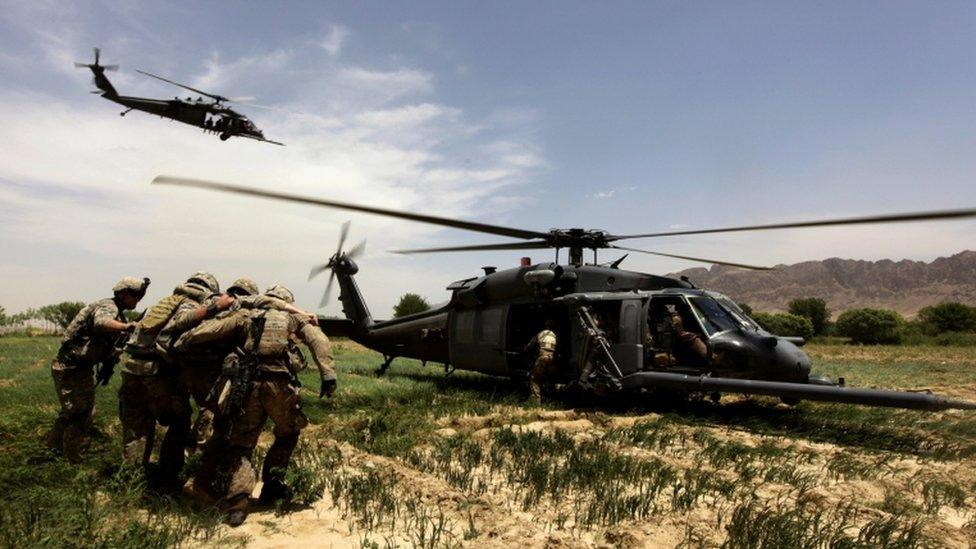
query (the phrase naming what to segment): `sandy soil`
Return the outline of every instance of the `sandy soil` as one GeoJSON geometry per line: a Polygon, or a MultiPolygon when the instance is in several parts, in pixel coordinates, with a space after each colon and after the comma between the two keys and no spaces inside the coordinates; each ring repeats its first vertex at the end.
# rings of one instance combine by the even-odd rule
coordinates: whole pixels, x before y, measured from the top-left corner
{"type": "MultiPolygon", "coordinates": [[[[349,445],[341,445],[344,466],[352,471],[385,470],[396,477],[397,494],[443,511],[448,516],[451,543],[468,547],[673,547],[687,537],[690,527],[701,542],[719,545],[724,539],[729,508],[716,501],[702,500],[685,513],[663,513],[642,521],[626,521],[608,528],[574,528],[570,522],[559,527],[556,517],[562,503],[547,501],[526,513],[512,506],[512,489],[498,483],[480,495],[461,492],[442,478],[412,467],[403,461],[367,454],[349,445]]],[[[805,496],[827,510],[854,501],[865,517],[884,515],[875,504],[894,491],[920,504],[920,480],[930,478],[949,479],[964,486],[976,487],[976,464],[972,460],[943,462],[898,456],[885,461],[885,474],[873,479],[840,478],[826,465],[840,454],[859,460],[875,460],[879,457],[840,446],[783,437],[762,436],[735,428],[670,425],[679,435],[673,445],[662,451],[619,445],[621,454],[657,458],[676,468],[705,470],[735,480],[735,472],[729,468],[714,468],[697,457],[693,432],[753,447],[770,442],[810,459],[798,470],[815,478],[814,486],[805,496]]],[[[351,516],[345,516],[328,493],[312,507],[277,516],[272,510],[257,510],[232,535],[248,537],[247,547],[360,547],[367,540],[381,547],[410,547],[417,542],[403,532],[381,528],[365,533],[351,516]]],[[[609,430],[628,427],[640,422],[656,420],[657,415],[613,417],[591,412],[567,411],[527,411],[504,409],[488,415],[441,418],[437,434],[442,437],[469,436],[489,446],[492,432],[500,429],[546,433],[562,431],[578,438],[600,438],[609,430]]],[[[976,539],[976,500],[971,492],[963,508],[946,507],[925,519],[925,532],[947,547],[970,547],[976,539]]],[[[770,502],[788,499],[792,488],[777,482],[755,481],[754,492],[761,498],[770,502]]]]}

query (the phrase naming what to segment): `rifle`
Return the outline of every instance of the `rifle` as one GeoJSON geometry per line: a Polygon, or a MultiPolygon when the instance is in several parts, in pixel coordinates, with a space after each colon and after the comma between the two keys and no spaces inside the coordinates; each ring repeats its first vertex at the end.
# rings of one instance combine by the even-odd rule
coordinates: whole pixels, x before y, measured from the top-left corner
{"type": "Polygon", "coordinates": [[[595,344],[603,359],[599,361],[605,374],[609,376],[619,378],[623,376],[612,355],[610,347],[604,334],[597,326],[587,307],[579,307],[577,310],[577,317],[584,331],[590,339],[590,345],[595,344]],[[613,368],[613,372],[608,371],[607,365],[613,368]]]}
{"type": "MultiPolygon", "coordinates": [[[[120,360],[121,355],[127,342],[131,335],[131,331],[125,330],[119,333],[115,338],[109,355],[102,359],[95,367],[95,377],[96,385],[106,386],[109,382],[114,373],[114,369],[120,360]]],[[[144,310],[134,321],[139,322],[145,314],[144,310]]],[[[148,285],[148,279],[146,279],[146,285],[148,285]]]]}
{"type": "MultiPolygon", "coordinates": [[[[250,386],[256,374],[259,363],[256,351],[260,343],[264,331],[265,319],[262,315],[251,319],[251,344],[248,349],[239,347],[233,352],[237,356],[237,360],[225,365],[223,374],[229,384],[229,389],[224,406],[220,410],[215,422],[215,432],[227,433],[234,420],[243,413],[244,406],[250,390],[250,386]]],[[[218,384],[214,387],[215,391],[222,384],[218,384]]]]}

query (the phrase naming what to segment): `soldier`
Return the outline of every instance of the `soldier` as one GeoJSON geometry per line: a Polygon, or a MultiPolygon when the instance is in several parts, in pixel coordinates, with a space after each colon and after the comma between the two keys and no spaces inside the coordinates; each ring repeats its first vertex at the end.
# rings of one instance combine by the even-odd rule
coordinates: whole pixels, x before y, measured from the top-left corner
{"type": "MultiPolygon", "coordinates": [[[[192,426],[192,436],[187,441],[190,448],[202,448],[207,439],[212,435],[215,404],[211,398],[212,389],[219,375],[223,361],[234,349],[232,342],[216,342],[210,345],[199,346],[190,353],[173,352],[173,361],[178,364],[178,379],[180,384],[192,397],[197,406],[197,416],[192,426]]],[[[227,295],[234,300],[224,309],[221,296],[213,296],[203,305],[195,307],[189,303],[180,306],[173,318],[172,324],[173,338],[211,317],[220,318],[234,313],[242,308],[269,308],[281,310],[315,319],[314,315],[296,307],[291,303],[271,295],[259,295],[257,284],[249,278],[239,278],[227,290],[227,295]],[[211,302],[218,304],[210,309],[211,302]]]]}
{"type": "Polygon", "coordinates": [[[537,404],[541,402],[541,383],[546,383],[549,392],[555,387],[551,379],[557,344],[557,337],[553,330],[555,325],[554,320],[546,319],[544,328],[530,340],[523,350],[527,355],[534,349],[538,349],[534,360],[530,375],[529,386],[533,401],[537,404]]]}
{"type": "Polygon", "coordinates": [[[185,461],[184,446],[190,432],[191,409],[187,392],[178,384],[176,367],[172,361],[169,344],[181,331],[181,326],[175,322],[180,311],[188,309],[195,310],[207,302],[205,313],[212,315],[231,306],[232,299],[227,296],[218,296],[219,286],[212,274],[199,272],[191,276],[172,293],[149,309],[126,344],[127,357],[123,363],[122,384],[119,395],[119,410],[123,433],[123,457],[126,462],[148,464],[152,449],[156,422],[168,428],[160,448],[159,476],[148,475],[148,481],[154,487],[171,493],[179,490],[179,476],[185,461]]]}
{"type": "MultiPolygon", "coordinates": [[[[52,373],[61,408],[49,437],[48,444],[55,451],[62,452],[70,462],[80,461],[80,454],[87,445],[87,432],[93,419],[95,390],[94,366],[106,360],[112,361],[119,338],[135,326],[124,319],[123,311],[134,309],[144,295],[149,284],[149,278],[125,277],[113,287],[114,297],[100,300],[87,305],[76,315],[65,331],[61,346],[52,364],[52,373]]],[[[110,369],[98,380],[106,384],[111,373],[110,369]]]]}
{"type": "Polygon", "coordinates": [[[709,363],[708,348],[699,333],[685,329],[683,318],[675,306],[671,305],[668,309],[672,328],[675,338],[674,351],[675,358],[679,364],[689,366],[705,366],[709,363]]]}
{"type": "MultiPolygon", "coordinates": [[[[302,411],[293,360],[289,355],[289,339],[295,337],[309,348],[319,370],[321,382],[320,397],[333,394],[336,387],[333,355],[328,338],[303,315],[270,309],[258,309],[250,312],[242,310],[227,317],[206,322],[180,337],[175,346],[177,350],[185,352],[202,343],[225,340],[234,341],[246,356],[240,359],[240,367],[253,356],[257,365],[248,387],[233,387],[229,381],[220,392],[222,396],[244,389],[245,397],[239,417],[218,416],[218,421],[225,420],[229,422],[226,439],[226,452],[220,448],[223,437],[215,435],[205,448],[200,471],[213,471],[215,462],[222,460],[228,485],[222,494],[228,515],[227,522],[233,526],[240,525],[246,519],[250,496],[256,480],[250,461],[260,433],[268,416],[274,423],[275,439],[265,458],[262,470],[263,486],[260,496],[260,502],[270,502],[288,495],[282,476],[302,430],[309,422],[302,411]]],[[[293,294],[284,286],[272,286],[264,295],[292,302],[293,294]]],[[[202,479],[198,476],[194,481],[195,489],[211,492],[210,479],[202,479]]]]}

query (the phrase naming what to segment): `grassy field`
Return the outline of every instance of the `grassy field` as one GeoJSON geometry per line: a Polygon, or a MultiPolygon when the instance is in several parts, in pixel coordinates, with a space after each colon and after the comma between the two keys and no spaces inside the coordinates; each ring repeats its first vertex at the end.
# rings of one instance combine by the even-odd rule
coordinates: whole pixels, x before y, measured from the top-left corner
{"type": "MultiPolygon", "coordinates": [[[[718,405],[701,400],[632,402],[609,409],[570,409],[555,401],[532,406],[509,381],[460,372],[446,376],[441,368],[397,360],[386,377],[373,376],[381,357],[347,342],[336,342],[341,387],[333,400],[318,400],[316,375],[306,374],[305,409],[314,425],[306,431],[289,476],[297,494],[289,504],[257,511],[237,531],[225,528],[211,509],[192,509],[188,502],[146,498],[138,474],[119,467],[118,379],[99,391],[93,446],[85,464],[73,467],[44,450],[42,439],[57,409],[48,366],[58,344],[54,338],[0,337],[0,491],[0,546],[117,546],[219,545],[282,546],[302,543],[361,547],[542,546],[911,547],[969,546],[976,538],[976,420],[972,411],[938,414],[809,403],[790,408],[773,400],[726,396],[718,405]]],[[[976,400],[976,348],[813,346],[808,347],[817,371],[846,378],[849,385],[930,389],[976,400]]]]}

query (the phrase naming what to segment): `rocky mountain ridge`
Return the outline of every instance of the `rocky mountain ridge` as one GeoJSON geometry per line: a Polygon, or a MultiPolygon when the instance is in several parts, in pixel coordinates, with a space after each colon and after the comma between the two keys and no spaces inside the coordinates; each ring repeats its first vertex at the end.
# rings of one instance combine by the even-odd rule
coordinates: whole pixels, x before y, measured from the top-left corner
{"type": "Polygon", "coordinates": [[[909,317],[913,316],[923,307],[946,301],[955,301],[976,305],[976,251],[967,250],[948,257],[941,257],[929,263],[909,260],[894,261],[890,260],[870,261],[832,258],[821,261],[811,261],[788,265],[778,265],[772,271],[752,271],[715,265],[710,268],[691,268],[668,276],[685,276],[697,286],[723,293],[760,311],[785,311],[791,299],[816,296],[825,300],[834,315],[848,309],[860,307],[872,307],[893,309],[909,317]]]}

